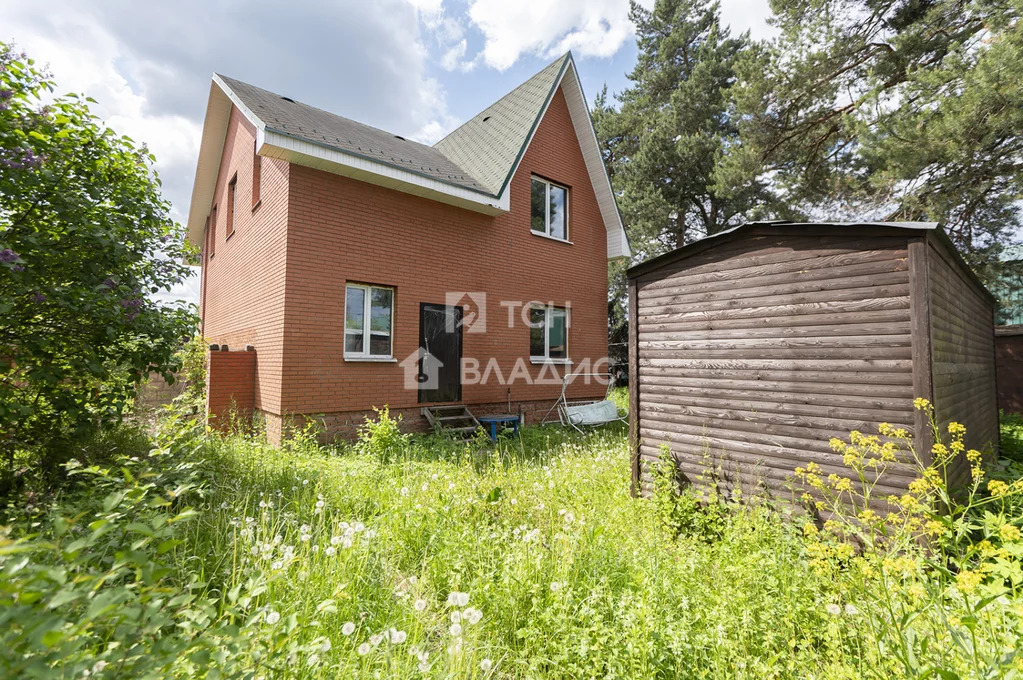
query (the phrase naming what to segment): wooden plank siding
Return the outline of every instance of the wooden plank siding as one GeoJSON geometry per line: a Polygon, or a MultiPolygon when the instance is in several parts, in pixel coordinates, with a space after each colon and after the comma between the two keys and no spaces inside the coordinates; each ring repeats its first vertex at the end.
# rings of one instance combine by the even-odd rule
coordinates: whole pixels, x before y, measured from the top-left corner
{"type": "MultiPolygon", "coordinates": [[[[830,225],[759,224],[743,225],[629,269],[630,361],[630,438],[633,454],[633,491],[650,492],[651,468],[667,445],[688,482],[790,498],[794,469],[813,460],[827,473],[852,476],[827,441],[852,431],[875,432],[880,421],[905,428],[917,436],[916,448],[927,462],[932,442],[928,419],[912,406],[915,396],[933,401],[942,431],[954,419],[968,426],[967,445],[976,449],[998,444],[992,298],[936,225],[919,223],[830,225]]],[[[876,488],[875,494],[901,493],[916,474],[908,450],[876,488]]],[[[969,466],[961,459],[950,473],[952,483],[969,478],[969,466]]]]}
{"type": "MultiPolygon", "coordinates": [[[[632,368],[635,489],[648,490],[651,464],[658,459],[662,444],[670,448],[686,481],[702,487],[713,477],[719,487],[789,497],[793,470],[814,460],[828,473],[851,474],[827,443],[832,436],[847,436],[852,429],[874,433],[881,420],[912,429],[914,385],[909,262],[906,239],[880,230],[865,231],[855,238],[829,231],[795,230],[772,235],[753,231],[749,237],[728,241],[634,276],[630,287],[632,339],[636,347],[632,368]]],[[[914,476],[908,465],[900,465],[878,491],[899,492],[914,476]]]]}
{"type": "MultiPolygon", "coordinates": [[[[929,239],[927,265],[932,354],[933,403],[938,430],[944,435],[950,422],[957,421],[967,426],[966,447],[987,451],[997,447],[999,435],[997,400],[994,327],[994,305],[984,290],[967,274],[946,245],[934,239],[929,239]]],[[[948,473],[950,487],[969,481],[969,466],[965,459],[959,459],[948,473]]]]}

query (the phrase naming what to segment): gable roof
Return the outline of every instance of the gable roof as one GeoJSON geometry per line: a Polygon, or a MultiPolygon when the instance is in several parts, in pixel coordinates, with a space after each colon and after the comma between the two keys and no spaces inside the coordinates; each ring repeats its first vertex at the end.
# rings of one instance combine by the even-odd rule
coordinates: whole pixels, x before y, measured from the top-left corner
{"type": "Polygon", "coordinates": [[[472,174],[495,196],[500,194],[512,177],[514,170],[551,99],[571,58],[567,53],[439,141],[435,147],[472,174]]]}
{"type": "Polygon", "coordinates": [[[510,211],[509,185],[557,89],[562,88],[606,230],[608,259],[631,255],[618,207],[604,165],[572,55],[568,52],[431,147],[322,110],[225,76],[214,74],[204,126],[188,222],[189,239],[198,245],[212,199],[232,108],[236,108],[256,129],[257,154],[327,171],[491,215],[510,211]]]}

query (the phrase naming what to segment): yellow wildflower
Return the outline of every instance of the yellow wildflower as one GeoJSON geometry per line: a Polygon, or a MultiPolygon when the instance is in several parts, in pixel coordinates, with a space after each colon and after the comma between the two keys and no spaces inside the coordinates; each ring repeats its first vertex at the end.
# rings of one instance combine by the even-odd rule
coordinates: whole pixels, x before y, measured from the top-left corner
{"type": "Polygon", "coordinates": [[[939,442],[932,445],[931,450],[932,455],[937,459],[947,457],[949,453],[948,448],[942,443],[939,442]]]}
{"type": "Polygon", "coordinates": [[[1004,481],[998,480],[991,480],[988,485],[988,490],[992,496],[997,497],[1003,496],[1009,493],[1009,486],[1004,481]]]}
{"type": "Polygon", "coordinates": [[[913,401],[914,408],[918,410],[922,410],[929,409],[931,405],[929,400],[922,398],[918,397],[913,401]]]}
{"type": "Polygon", "coordinates": [[[819,534],[817,527],[813,523],[807,523],[802,526],[804,536],[815,536],[819,534]]]}
{"type": "Polygon", "coordinates": [[[842,452],[846,447],[846,443],[838,438],[830,438],[829,444],[831,449],[837,452],[842,452]]]}
{"type": "Polygon", "coordinates": [[[934,520],[930,520],[925,525],[925,530],[928,535],[936,537],[940,536],[944,533],[945,529],[944,525],[940,521],[934,520]]]}
{"type": "Polygon", "coordinates": [[[983,580],[983,575],[979,573],[967,570],[963,570],[958,574],[956,579],[959,590],[964,593],[968,594],[974,591],[980,585],[983,580]]]}
{"type": "Polygon", "coordinates": [[[909,483],[908,488],[911,493],[916,494],[923,494],[927,492],[930,487],[930,485],[927,479],[922,477],[916,479],[909,483]]]}
{"type": "Polygon", "coordinates": [[[1021,533],[1019,528],[1011,524],[1005,524],[1000,527],[999,533],[1003,542],[1019,541],[1021,537],[1021,533]]]}
{"type": "Polygon", "coordinates": [[[953,435],[958,435],[965,434],[966,428],[963,424],[953,421],[948,424],[947,428],[949,433],[953,435]]]}
{"type": "Polygon", "coordinates": [[[973,449],[969,449],[966,454],[968,461],[972,463],[977,463],[981,461],[982,457],[982,453],[980,451],[973,449]]]}

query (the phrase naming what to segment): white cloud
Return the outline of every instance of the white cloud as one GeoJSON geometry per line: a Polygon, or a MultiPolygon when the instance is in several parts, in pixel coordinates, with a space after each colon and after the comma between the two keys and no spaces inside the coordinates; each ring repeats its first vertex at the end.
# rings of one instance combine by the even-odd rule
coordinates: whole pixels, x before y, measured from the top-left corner
{"type": "Polygon", "coordinates": [[[452,71],[458,68],[466,70],[472,66],[474,62],[462,62],[467,50],[467,41],[462,39],[444,53],[440,60],[440,64],[445,70],[452,71]]]}
{"type": "Polygon", "coordinates": [[[498,70],[510,68],[524,54],[533,54],[548,58],[572,49],[579,56],[611,57],[634,34],[634,28],[628,17],[629,5],[628,0],[592,0],[551,2],[547,0],[472,0],[469,7],[469,18],[484,36],[483,58],[486,64],[498,70]]]}
{"type": "MultiPolygon", "coordinates": [[[[0,22],[4,40],[12,40],[41,64],[49,64],[60,93],[81,92],[98,100],[92,110],[116,131],[148,145],[155,155],[165,197],[172,203],[172,216],[181,222],[187,214],[211,73],[217,71],[398,134],[410,134],[428,140],[440,137],[458,123],[449,114],[444,87],[427,73],[428,51],[421,42],[422,23],[428,14],[445,36],[461,39],[461,25],[440,15],[440,0],[417,0],[414,5],[404,0],[339,0],[328,4],[313,0],[293,0],[286,8],[271,0],[261,0],[240,6],[235,0],[177,0],[172,3],[139,3],[134,0],[105,0],[101,3],[82,3],[75,0],[54,0],[49,3],[0,3],[0,22]]],[[[195,300],[194,281],[172,293],[195,300]]]]}

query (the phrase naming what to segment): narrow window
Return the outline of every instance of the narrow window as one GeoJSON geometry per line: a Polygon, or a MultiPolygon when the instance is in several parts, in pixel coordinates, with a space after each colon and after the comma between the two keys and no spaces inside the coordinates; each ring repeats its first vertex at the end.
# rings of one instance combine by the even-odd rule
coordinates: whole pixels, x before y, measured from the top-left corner
{"type": "Polygon", "coordinates": [[[211,259],[215,256],[216,242],[217,210],[217,206],[214,205],[209,218],[209,258],[211,259]]]}
{"type": "Polygon", "coordinates": [[[262,177],[261,158],[256,152],[256,141],[254,141],[253,151],[252,174],[252,207],[255,208],[261,200],[262,177]]]}
{"type": "Polygon", "coordinates": [[[346,285],[344,355],[347,359],[388,359],[392,357],[392,335],[394,290],[392,288],[350,283],[346,285]]]}
{"type": "Polygon", "coordinates": [[[234,234],[236,221],[236,201],[237,175],[236,173],[228,185],[228,205],[226,235],[229,237],[234,234]]]}
{"type": "Polygon", "coordinates": [[[568,309],[550,306],[543,307],[534,307],[530,309],[530,356],[532,360],[566,360],[568,356],[568,343],[567,339],[568,319],[568,309]]]}
{"type": "Polygon", "coordinates": [[[530,222],[532,231],[559,239],[568,240],[567,216],[568,204],[568,189],[539,178],[533,177],[531,181],[531,207],[530,222]]]}

